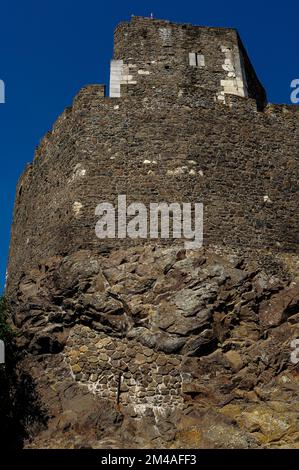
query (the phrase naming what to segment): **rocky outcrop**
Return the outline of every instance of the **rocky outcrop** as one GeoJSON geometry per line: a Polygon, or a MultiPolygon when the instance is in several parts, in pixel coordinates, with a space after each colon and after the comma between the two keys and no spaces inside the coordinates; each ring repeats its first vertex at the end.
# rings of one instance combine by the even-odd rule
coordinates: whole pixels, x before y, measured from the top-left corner
{"type": "Polygon", "coordinates": [[[67,256],[50,258],[23,275],[14,294],[9,300],[15,326],[18,331],[17,346],[23,355],[18,367],[31,378],[43,413],[43,423],[28,425],[29,438],[25,447],[86,447],[101,448],[114,447],[221,448],[298,447],[298,367],[291,362],[291,342],[299,336],[299,290],[294,267],[298,259],[294,256],[280,258],[264,253],[239,253],[213,247],[187,252],[179,247],[164,248],[144,246],[125,249],[116,249],[99,254],[81,250],[67,256]]]}

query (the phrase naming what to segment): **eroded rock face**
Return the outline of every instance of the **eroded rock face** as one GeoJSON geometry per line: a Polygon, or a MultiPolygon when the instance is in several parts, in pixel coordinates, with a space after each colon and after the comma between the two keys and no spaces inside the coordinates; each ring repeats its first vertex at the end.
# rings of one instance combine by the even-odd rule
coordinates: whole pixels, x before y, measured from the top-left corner
{"type": "Polygon", "coordinates": [[[298,447],[298,370],[291,360],[291,342],[299,336],[299,291],[294,276],[273,259],[266,270],[259,267],[258,257],[220,251],[215,248],[187,252],[179,247],[157,248],[145,246],[112,251],[104,256],[82,250],[66,257],[51,258],[23,276],[10,304],[16,327],[21,333],[17,338],[18,348],[26,352],[19,366],[33,377],[42,410],[47,417],[47,427],[35,428],[26,447],[178,447],[223,448],[298,447]]]}

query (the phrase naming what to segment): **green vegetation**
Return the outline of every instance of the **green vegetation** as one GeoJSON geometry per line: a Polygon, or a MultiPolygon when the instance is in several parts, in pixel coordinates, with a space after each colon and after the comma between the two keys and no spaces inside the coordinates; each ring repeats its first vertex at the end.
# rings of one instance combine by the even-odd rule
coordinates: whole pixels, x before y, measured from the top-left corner
{"type": "Polygon", "coordinates": [[[4,296],[3,296],[1,297],[0,298],[0,339],[4,341],[8,341],[12,339],[13,333],[7,321],[7,307],[6,300],[4,296]]]}

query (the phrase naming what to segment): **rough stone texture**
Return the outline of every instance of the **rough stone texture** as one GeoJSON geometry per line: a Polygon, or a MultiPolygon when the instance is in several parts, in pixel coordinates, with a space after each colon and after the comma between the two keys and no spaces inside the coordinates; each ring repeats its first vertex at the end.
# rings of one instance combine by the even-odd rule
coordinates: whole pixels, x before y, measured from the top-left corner
{"type": "Polygon", "coordinates": [[[17,346],[26,351],[19,367],[32,377],[48,420],[46,429],[33,434],[26,447],[107,447],[202,447],[206,448],[235,447],[297,447],[299,433],[298,370],[290,361],[291,341],[299,335],[298,323],[299,301],[298,289],[292,287],[298,280],[292,267],[298,258],[293,255],[282,261],[279,256],[263,262],[264,269],[249,254],[243,258],[238,253],[216,248],[186,252],[180,248],[135,247],[122,250],[113,250],[108,257],[85,251],[51,259],[32,270],[21,280],[13,308],[15,324],[22,333],[17,339],[17,346]],[[274,301],[281,320],[269,323],[266,313],[274,301]]]}
{"type": "Polygon", "coordinates": [[[12,319],[18,334],[16,344],[22,356],[18,367],[32,379],[46,425],[35,422],[32,416],[28,418],[28,447],[128,447],[211,448],[298,447],[298,368],[290,362],[291,342],[299,336],[297,143],[298,139],[298,106],[265,105],[265,95],[235,30],[203,28],[135,17],[130,23],[120,24],[115,33],[115,60],[123,60],[120,98],[105,98],[104,86],[92,85],[80,91],[71,107],[65,111],[39,145],[33,163],[28,166],[18,185],[9,262],[7,292],[12,319]],[[99,241],[95,235],[95,207],[101,201],[116,202],[118,194],[126,194],[129,202],[204,202],[204,248],[185,252],[181,243],[124,239],[99,241]],[[199,66],[189,65],[189,52],[203,55],[199,66]]]}

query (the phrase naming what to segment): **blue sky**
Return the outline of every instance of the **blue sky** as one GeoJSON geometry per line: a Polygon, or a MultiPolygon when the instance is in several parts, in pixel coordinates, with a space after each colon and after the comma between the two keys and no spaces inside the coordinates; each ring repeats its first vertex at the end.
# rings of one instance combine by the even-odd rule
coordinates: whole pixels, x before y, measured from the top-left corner
{"type": "Polygon", "coordinates": [[[27,162],[32,160],[35,147],[43,135],[66,106],[70,105],[74,96],[81,87],[89,83],[108,83],[109,66],[113,44],[113,30],[119,21],[128,20],[131,14],[149,16],[152,11],[156,18],[213,26],[234,27],[238,29],[260,78],[268,93],[269,102],[290,103],[290,81],[299,77],[298,26],[299,4],[294,1],[274,3],[254,0],[243,2],[232,0],[195,1],[191,0],[178,1],[174,0],[128,1],[72,0],[3,0],[0,5],[0,77],[6,84],[6,104],[0,104],[0,131],[1,183],[0,187],[1,213],[0,252],[0,290],[3,290],[15,188],[17,181],[27,162]]]}

